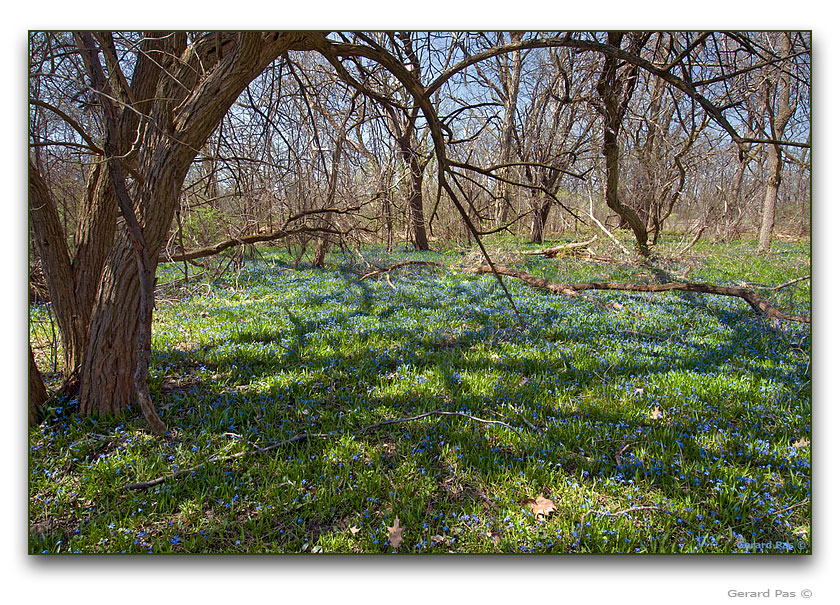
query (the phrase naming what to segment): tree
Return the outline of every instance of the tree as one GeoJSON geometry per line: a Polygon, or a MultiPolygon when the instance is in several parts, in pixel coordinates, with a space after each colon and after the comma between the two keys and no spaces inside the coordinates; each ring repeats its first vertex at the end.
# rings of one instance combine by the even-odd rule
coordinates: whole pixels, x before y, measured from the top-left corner
{"type": "MultiPolygon", "coordinates": [[[[183,182],[191,163],[232,104],[252,79],[283,52],[311,47],[318,33],[217,33],[194,36],[181,32],[148,34],[117,43],[109,33],[77,38],[78,56],[87,54],[85,94],[95,93],[90,102],[101,110],[112,104],[115,112],[102,136],[104,145],[91,146],[104,161],[91,170],[75,250],[70,250],[58,217],[55,201],[36,166],[30,161],[30,215],[62,338],[67,372],[77,374],[81,414],[115,414],[123,411],[135,395],[141,326],[151,320],[151,308],[141,313],[141,282],[136,259],[138,237],[123,209],[122,220],[117,188],[125,191],[137,220],[141,244],[152,276],[174,214],[183,182]],[[102,56],[107,70],[104,82],[97,82],[96,64],[102,56]],[[124,73],[124,66],[131,66],[130,76],[124,73]]],[[[58,56],[55,46],[44,50],[58,56]]]]}
{"type": "MultiPolygon", "coordinates": [[[[596,86],[601,103],[595,106],[603,117],[603,145],[602,152],[605,159],[606,176],[605,181],[605,199],[608,207],[617,213],[624,223],[628,224],[634,233],[639,253],[646,257],[649,253],[647,226],[632,207],[622,202],[619,197],[620,161],[620,149],[619,140],[624,118],[635,88],[639,72],[639,66],[631,63],[622,64],[617,57],[607,54],[596,86]]],[[[619,31],[612,31],[607,33],[607,44],[619,49],[626,36],[629,40],[628,52],[638,56],[651,34],[629,34],[619,31]]]]}
{"type": "MultiPolygon", "coordinates": [[[[766,87],[766,108],[770,130],[770,138],[775,141],[782,141],[785,129],[796,108],[791,105],[791,78],[788,65],[782,63],[777,70],[775,81],[768,80],[766,87]],[[772,98],[775,97],[775,107],[772,98]]],[[[758,248],[758,252],[769,252],[770,242],[775,221],[776,207],[783,165],[782,145],[774,141],[770,145],[768,161],[766,189],[762,206],[758,248]]],[[[791,36],[789,32],[783,32],[780,36],[780,58],[784,60],[791,56],[791,36]]]]}

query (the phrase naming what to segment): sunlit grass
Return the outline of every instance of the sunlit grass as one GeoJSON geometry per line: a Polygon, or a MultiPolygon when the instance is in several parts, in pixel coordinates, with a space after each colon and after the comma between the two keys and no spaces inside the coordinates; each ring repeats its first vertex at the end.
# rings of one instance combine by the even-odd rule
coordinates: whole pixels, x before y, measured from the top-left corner
{"type": "MultiPolygon", "coordinates": [[[[168,440],[153,439],[135,411],[122,419],[95,422],[72,415],[72,402],[53,401],[45,422],[30,431],[30,548],[31,552],[242,553],[690,553],[751,553],[744,543],[790,543],[795,553],[810,552],[810,331],[806,325],[767,323],[740,300],[692,294],[590,293],[574,300],[538,292],[514,280],[506,281],[526,325],[522,327],[493,278],[416,267],[394,272],[390,279],[358,281],[359,261],[338,255],[328,270],[290,269],[289,256],[266,250],[263,259],[222,280],[174,284],[161,290],[154,327],[151,385],[157,407],[173,434],[168,440]],[[212,464],[140,492],[124,486],[306,433],[319,435],[270,451],[212,464]],[[435,415],[361,432],[365,426],[433,411],[457,412],[464,415],[435,415]],[[538,496],[550,499],[557,509],[547,516],[534,514],[527,501],[538,496]],[[386,530],[398,516],[405,529],[402,545],[392,548],[386,530]]],[[[746,244],[703,245],[688,260],[652,265],[673,275],[691,267],[690,280],[729,284],[741,281],[771,286],[809,273],[808,246],[777,243],[770,256],[753,255],[746,244]]],[[[646,266],[529,258],[523,267],[557,281],[653,279],[646,266]]],[[[779,291],[762,291],[775,303],[796,314],[809,313],[810,281],[779,291]]],[[[456,253],[393,254],[373,249],[364,255],[380,264],[411,258],[455,262],[456,253]]],[[[32,307],[32,338],[45,338],[44,307],[32,307]]],[[[177,267],[162,267],[161,283],[178,277],[177,267]]]]}

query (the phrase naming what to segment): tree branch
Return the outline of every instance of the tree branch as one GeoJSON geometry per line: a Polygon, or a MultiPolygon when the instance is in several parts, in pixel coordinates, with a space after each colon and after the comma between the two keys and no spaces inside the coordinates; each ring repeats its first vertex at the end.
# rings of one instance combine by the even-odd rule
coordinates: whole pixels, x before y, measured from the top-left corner
{"type": "MultiPolygon", "coordinates": [[[[500,275],[515,277],[535,288],[572,297],[578,296],[579,292],[590,290],[606,290],[648,292],[683,291],[743,298],[757,314],[761,314],[771,319],[805,323],[810,323],[810,317],[789,315],[770,305],[750,289],[719,286],[703,283],[668,282],[661,284],[648,284],[597,282],[570,284],[559,284],[506,266],[496,265],[495,272],[500,275]]],[[[493,272],[487,267],[481,266],[464,271],[480,274],[489,274],[493,272]]]]}

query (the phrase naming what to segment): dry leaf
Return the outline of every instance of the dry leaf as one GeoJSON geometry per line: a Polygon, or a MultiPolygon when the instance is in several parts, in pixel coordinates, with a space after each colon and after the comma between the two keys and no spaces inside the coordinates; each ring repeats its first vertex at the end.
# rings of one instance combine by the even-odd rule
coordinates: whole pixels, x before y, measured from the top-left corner
{"type": "Polygon", "coordinates": [[[351,526],[349,529],[349,530],[352,535],[356,535],[360,530],[361,529],[357,526],[351,526]]]}
{"type": "Polygon", "coordinates": [[[530,499],[526,500],[535,515],[538,516],[542,515],[547,516],[551,513],[556,510],[554,503],[550,500],[539,495],[536,499],[530,499]]]}
{"type": "Polygon", "coordinates": [[[663,416],[663,414],[659,407],[660,406],[655,406],[654,410],[650,413],[650,418],[655,420],[657,419],[661,419],[663,416]]]}
{"type": "Polygon", "coordinates": [[[393,526],[386,526],[389,536],[389,541],[390,545],[394,548],[398,548],[403,540],[402,533],[405,528],[399,526],[399,516],[395,517],[393,526]]]}
{"type": "Polygon", "coordinates": [[[436,535],[431,537],[432,544],[435,545],[442,543],[446,545],[450,545],[452,540],[451,539],[441,535],[436,535]]]}
{"type": "Polygon", "coordinates": [[[793,444],[794,447],[799,448],[806,447],[810,445],[810,440],[806,439],[804,436],[795,442],[793,444]]]}

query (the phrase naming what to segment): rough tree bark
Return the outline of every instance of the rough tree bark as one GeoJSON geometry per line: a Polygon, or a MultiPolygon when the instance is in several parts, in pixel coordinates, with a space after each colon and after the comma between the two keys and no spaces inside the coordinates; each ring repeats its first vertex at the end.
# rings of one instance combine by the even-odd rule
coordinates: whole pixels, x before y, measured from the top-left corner
{"type": "Polygon", "coordinates": [[[28,348],[28,399],[29,405],[28,418],[30,427],[36,425],[39,421],[43,406],[47,400],[48,395],[40,373],[37,367],[32,349],[30,344],[28,348]]]}
{"type": "MultiPolygon", "coordinates": [[[[409,173],[407,181],[408,227],[412,243],[417,250],[429,250],[428,240],[425,223],[422,185],[426,161],[420,161],[420,147],[416,131],[416,121],[420,112],[420,108],[416,100],[409,97],[413,105],[403,109],[401,119],[393,107],[385,106],[397,145],[398,154],[409,173]]],[[[420,62],[415,52],[410,32],[400,32],[397,37],[402,44],[409,62],[408,70],[417,78],[420,73],[420,62]]]]}
{"type": "MultiPolygon", "coordinates": [[[[188,45],[186,33],[147,35],[141,45],[130,86],[123,83],[117,62],[108,60],[109,35],[97,35],[99,49],[105,58],[114,95],[122,108],[119,134],[110,158],[120,157],[119,163],[131,177],[129,188],[149,261],[148,271],[153,274],[177,205],[179,193],[190,164],[240,93],[272,60],[287,50],[309,48],[321,34],[297,32],[275,33],[246,32],[207,35],[188,45]]],[[[116,199],[110,169],[117,164],[105,162],[88,189],[90,210],[82,227],[86,238],[73,257],[55,231],[49,191],[40,190],[43,181],[30,163],[31,216],[39,247],[54,301],[71,291],[67,325],[74,325],[78,338],[66,368],[79,368],[79,406],[81,414],[102,415],[121,413],[135,397],[134,372],[137,366],[141,322],[140,285],[136,254],[122,217],[118,223],[116,199]],[[42,209],[37,201],[47,201],[42,209]]]]}

